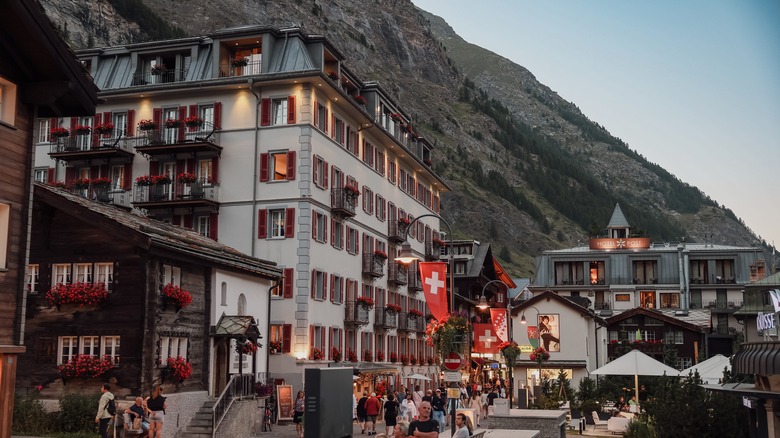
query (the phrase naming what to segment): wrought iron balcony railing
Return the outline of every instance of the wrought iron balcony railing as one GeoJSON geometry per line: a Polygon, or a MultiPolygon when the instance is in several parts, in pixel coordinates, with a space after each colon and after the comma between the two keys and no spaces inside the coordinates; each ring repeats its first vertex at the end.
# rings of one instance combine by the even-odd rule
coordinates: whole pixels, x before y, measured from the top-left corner
{"type": "Polygon", "coordinates": [[[192,183],[173,182],[166,184],[157,184],[146,186],[136,184],[134,190],[133,203],[164,203],[189,201],[218,202],[219,186],[214,184],[209,184],[207,181],[199,180],[192,183]]]}
{"type": "Polygon", "coordinates": [[[345,307],[345,324],[351,326],[359,326],[367,324],[369,321],[369,315],[370,309],[366,306],[359,304],[355,301],[347,301],[345,307]]]}
{"type": "Polygon", "coordinates": [[[342,188],[333,188],[331,191],[331,210],[333,214],[342,217],[354,217],[356,213],[355,214],[357,203],[357,194],[349,190],[342,188]]]}
{"type": "Polygon", "coordinates": [[[362,271],[363,275],[371,277],[382,277],[384,274],[384,266],[386,261],[386,257],[381,257],[375,254],[371,253],[364,253],[362,261],[362,271]]]}
{"type": "Polygon", "coordinates": [[[408,280],[408,271],[407,266],[402,263],[394,261],[390,261],[388,267],[388,281],[397,285],[402,285],[407,284],[408,280]]]}
{"type": "Polygon", "coordinates": [[[146,149],[150,147],[170,145],[187,145],[198,144],[219,145],[219,130],[215,128],[213,124],[209,123],[205,123],[200,126],[188,126],[184,125],[170,128],[164,127],[160,127],[152,129],[139,130],[134,140],[134,146],[142,152],[147,153],[146,149]]]}
{"type": "Polygon", "coordinates": [[[375,327],[388,329],[392,329],[397,328],[398,324],[398,313],[394,311],[388,311],[385,307],[381,307],[377,306],[375,309],[375,319],[374,323],[375,327]]]}
{"type": "Polygon", "coordinates": [[[133,77],[132,86],[155,85],[167,83],[181,82],[186,80],[188,69],[170,69],[172,70],[167,70],[157,73],[152,73],[151,71],[135,74],[133,77]]]}

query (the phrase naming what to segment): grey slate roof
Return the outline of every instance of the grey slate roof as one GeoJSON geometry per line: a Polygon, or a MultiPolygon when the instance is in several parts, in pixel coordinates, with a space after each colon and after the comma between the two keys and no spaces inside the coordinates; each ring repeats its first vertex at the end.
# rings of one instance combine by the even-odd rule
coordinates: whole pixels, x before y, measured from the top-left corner
{"type": "MultiPolygon", "coordinates": [[[[50,200],[60,198],[74,206],[63,211],[67,214],[73,214],[88,223],[91,215],[100,215],[114,222],[128,231],[142,234],[148,238],[151,246],[162,248],[200,258],[208,263],[249,272],[273,279],[281,277],[282,271],[274,262],[258,259],[247,255],[233,248],[215,241],[194,231],[142,216],[111,205],[90,200],[63,189],[47,185],[36,183],[34,190],[34,199],[50,200]]],[[[123,238],[118,233],[116,238],[123,238]]]]}
{"type": "Polygon", "coordinates": [[[621,209],[618,202],[613,212],[612,216],[607,227],[610,228],[626,228],[630,227],[630,226],[621,209]]]}
{"type": "Polygon", "coordinates": [[[281,44],[281,49],[275,50],[272,55],[269,68],[267,73],[279,73],[299,71],[313,70],[317,69],[307,51],[303,42],[297,38],[289,38],[285,44],[281,44]]]}

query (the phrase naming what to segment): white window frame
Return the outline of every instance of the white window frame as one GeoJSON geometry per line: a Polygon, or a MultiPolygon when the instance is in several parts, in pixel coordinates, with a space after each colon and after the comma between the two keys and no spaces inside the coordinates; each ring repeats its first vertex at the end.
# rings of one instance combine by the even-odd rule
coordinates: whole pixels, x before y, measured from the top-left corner
{"type": "Polygon", "coordinates": [[[38,119],[38,124],[37,143],[49,143],[50,141],[51,121],[50,119],[38,119]]]}
{"type": "Polygon", "coordinates": [[[0,270],[3,270],[7,268],[7,257],[10,235],[10,219],[11,209],[10,204],[0,203],[0,270]]]}
{"type": "Polygon", "coordinates": [[[287,150],[282,151],[277,151],[269,152],[269,182],[280,181],[287,181],[288,161],[289,155],[287,150]]]}
{"type": "Polygon", "coordinates": [[[325,184],[325,179],[327,176],[325,172],[326,168],[325,167],[325,160],[321,157],[315,154],[314,159],[314,165],[316,169],[317,177],[314,181],[316,186],[322,188],[327,188],[325,184]]]}
{"type": "Polygon", "coordinates": [[[187,337],[160,336],[160,355],[161,367],[167,366],[167,359],[181,357],[186,360],[188,359],[188,347],[189,341],[187,337]]]}
{"type": "Polygon", "coordinates": [[[318,242],[323,243],[327,241],[327,221],[328,219],[326,215],[318,211],[314,211],[314,218],[316,225],[316,235],[312,236],[314,240],[318,242]]]}
{"type": "Polygon", "coordinates": [[[332,230],[331,230],[333,238],[331,243],[333,247],[340,250],[344,248],[344,225],[341,221],[337,220],[332,221],[332,230]]]}
{"type": "Polygon", "coordinates": [[[288,110],[287,112],[288,98],[286,97],[284,98],[277,98],[271,100],[271,115],[270,119],[272,125],[284,125],[288,123],[288,110]]]}
{"type": "Polygon", "coordinates": [[[281,239],[285,238],[285,229],[286,209],[282,208],[278,209],[268,209],[268,238],[275,239],[281,239]]]}
{"type": "Polygon", "coordinates": [[[78,336],[58,336],[57,359],[57,365],[61,365],[73,359],[78,353],[78,336]]]}
{"type": "Polygon", "coordinates": [[[206,237],[210,237],[210,217],[202,215],[197,217],[196,231],[201,235],[206,237]]]}
{"type": "Polygon", "coordinates": [[[213,185],[213,162],[210,158],[206,160],[198,160],[197,165],[197,177],[202,184],[207,185],[213,185]]]}
{"type": "Polygon", "coordinates": [[[103,263],[95,263],[94,274],[93,276],[95,284],[102,283],[105,285],[107,291],[111,292],[113,281],[113,263],[109,262],[103,263]]]}
{"type": "Polygon", "coordinates": [[[163,265],[163,284],[172,284],[175,286],[181,286],[181,268],[169,265],[163,265]]]}
{"type": "Polygon", "coordinates": [[[363,211],[369,215],[374,215],[374,192],[368,186],[363,186],[363,191],[362,195],[363,201],[363,211]]]}
{"type": "MultiPolygon", "coordinates": [[[[112,114],[111,123],[115,126],[112,135],[111,133],[111,138],[117,138],[121,136],[125,136],[127,132],[127,126],[128,116],[127,112],[118,112],[112,114]]],[[[109,121],[105,120],[102,122],[105,123],[109,121]]]]}
{"type": "Polygon", "coordinates": [[[42,183],[48,183],[48,168],[38,168],[34,169],[34,181],[42,183]]]}
{"type": "Polygon", "coordinates": [[[316,325],[313,328],[313,337],[312,344],[314,348],[318,348],[327,358],[327,353],[325,350],[326,346],[325,343],[326,337],[325,330],[326,328],[324,326],[316,325]]]}
{"type": "Polygon", "coordinates": [[[27,266],[25,283],[28,293],[33,294],[38,294],[37,288],[39,280],[40,270],[40,266],[37,264],[31,264],[27,266]]]}
{"type": "Polygon", "coordinates": [[[344,284],[345,279],[339,275],[334,275],[334,280],[333,284],[334,292],[334,298],[333,302],[337,304],[342,304],[341,294],[342,295],[341,291],[343,290],[344,284]]]}
{"type": "Polygon", "coordinates": [[[16,84],[0,76],[0,121],[11,125],[15,125],[16,101],[17,88],[16,84]]]}
{"type": "Polygon", "coordinates": [[[100,340],[100,336],[82,336],[79,340],[79,354],[94,357],[100,357],[101,351],[100,340]]]}
{"type": "Polygon", "coordinates": [[[327,273],[322,271],[316,270],[314,276],[315,274],[314,285],[314,300],[323,300],[327,299],[327,295],[328,279],[327,273]]]}
{"type": "Polygon", "coordinates": [[[71,264],[52,264],[52,286],[59,284],[71,284],[71,276],[72,270],[71,264]]]}
{"type": "Polygon", "coordinates": [[[345,247],[348,253],[353,255],[357,254],[357,246],[359,239],[359,234],[357,229],[347,226],[346,229],[346,243],[345,247]]]}
{"type": "Polygon", "coordinates": [[[111,358],[114,365],[118,365],[120,361],[120,340],[121,340],[120,336],[102,336],[101,339],[101,346],[102,356],[111,358]]]}
{"type": "Polygon", "coordinates": [[[114,165],[110,167],[111,190],[121,190],[123,189],[125,170],[125,166],[121,165],[114,165]]]}
{"type": "Polygon", "coordinates": [[[89,284],[93,283],[92,267],[92,263],[75,263],[74,266],[74,283],[85,283],[89,284]]]}

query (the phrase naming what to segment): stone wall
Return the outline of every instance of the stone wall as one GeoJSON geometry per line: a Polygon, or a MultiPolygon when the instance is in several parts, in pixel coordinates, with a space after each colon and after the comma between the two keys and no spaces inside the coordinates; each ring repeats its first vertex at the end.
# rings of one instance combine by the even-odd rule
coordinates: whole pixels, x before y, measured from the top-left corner
{"type": "Polygon", "coordinates": [[[492,416],[487,429],[528,430],[538,430],[540,438],[566,438],[566,412],[562,411],[549,411],[517,410],[512,409],[512,415],[506,416],[492,416]],[[518,416],[517,411],[522,411],[518,416]]]}
{"type": "Polygon", "coordinates": [[[185,428],[205,402],[212,399],[206,391],[192,391],[194,392],[175,393],[165,395],[167,406],[163,431],[163,438],[169,438],[174,437],[179,430],[185,428]]]}
{"type": "Polygon", "coordinates": [[[260,418],[258,411],[258,402],[250,398],[250,400],[236,400],[231,407],[217,430],[216,436],[225,437],[246,437],[250,436],[257,431],[258,422],[260,418]]]}

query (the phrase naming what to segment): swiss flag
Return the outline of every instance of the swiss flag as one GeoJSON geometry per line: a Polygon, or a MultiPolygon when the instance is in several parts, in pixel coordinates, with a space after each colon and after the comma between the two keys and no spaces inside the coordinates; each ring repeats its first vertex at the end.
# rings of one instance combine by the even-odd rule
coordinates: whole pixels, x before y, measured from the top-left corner
{"type": "Polygon", "coordinates": [[[508,340],[507,333],[507,309],[495,308],[491,308],[491,320],[496,334],[501,341],[505,342],[508,340]]]}
{"type": "Polygon", "coordinates": [[[446,271],[447,263],[443,262],[419,262],[419,269],[426,302],[431,311],[432,315],[438,320],[443,320],[448,314],[448,308],[446,284],[446,271]]]}
{"type": "Polygon", "coordinates": [[[472,352],[494,354],[499,353],[498,346],[501,342],[496,334],[492,324],[473,324],[474,328],[474,342],[472,352]]]}

